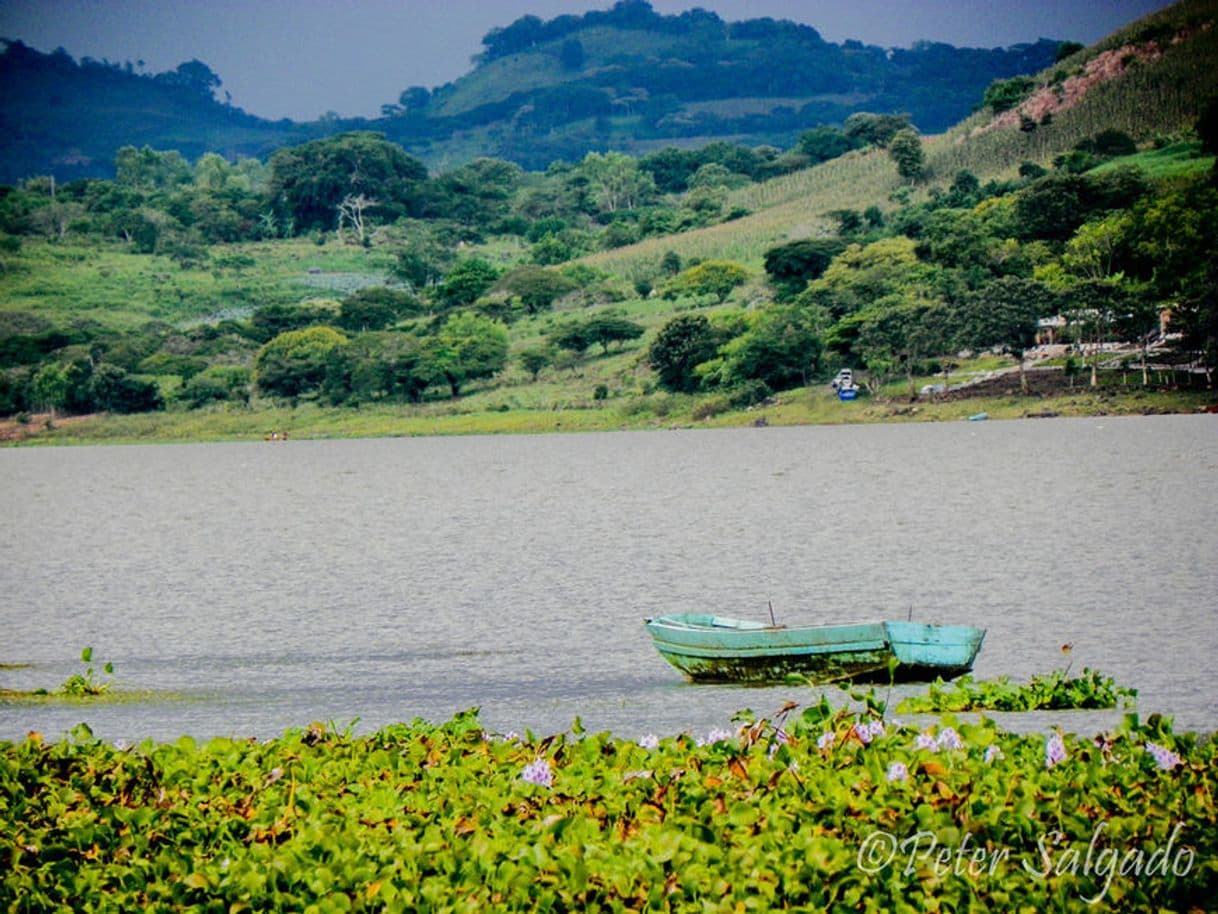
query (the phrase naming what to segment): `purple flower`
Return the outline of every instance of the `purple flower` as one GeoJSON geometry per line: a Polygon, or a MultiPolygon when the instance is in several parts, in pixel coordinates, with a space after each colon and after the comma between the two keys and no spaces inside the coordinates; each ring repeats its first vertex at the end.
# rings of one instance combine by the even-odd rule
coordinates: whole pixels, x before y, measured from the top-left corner
{"type": "Polygon", "coordinates": [[[696,741],[698,746],[706,746],[725,741],[731,740],[734,736],[731,732],[717,727],[710,730],[705,739],[696,741]]]}
{"type": "Polygon", "coordinates": [[[937,752],[939,747],[938,741],[928,730],[919,734],[915,740],[915,748],[921,750],[926,750],[932,752],[937,752]]]}
{"type": "Polygon", "coordinates": [[[883,722],[877,719],[866,723],[862,722],[856,723],[854,727],[854,733],[865,746],[870,744],[876,738],[885,734],[885,728],[883,722]]]}
{"type": "Polygon", "coordinates": [[[992,744],[986,748],[983,759],[986,764],[990,764],[994,761],[1005,757],[1000,749],[996,744],[992,744]]]}
{"type": "Polygon", "coordinates": [[[1065,761],[1068,757],[1062,737],[1059,733],[1053,733],[1047,738],[1045,748],[1045,767],[1050,768],[1059,763],[1065,761]]]}
{"type": "Polygon", "coordinates": [[[1157,767],[1162,770],[1173,770],[1183,764],[1183,759],[1173,751],[1151,742],[1147,742],[1144,747],[1154,760],[1157,767]]]}
{"type": "Polygon", "coordinates": [[[553,773],[548,759],[540,758],[525,766],[520,776],[523,781],[541,786],[551,787],[553,779],[553,773]]]}
{"type": "Polygon", "coordinates": [[[951,727],[945,727],[939,734],[937,740],[937,747],[942,750],[954,750],[964,748],[964,744],[961,738],[955,729],[951,727]]]}
{"type": "Polygon", "coordinates": [[[907,780],[909,772],[906,765],[899,761],[893,761],[890,765],[887,771],[887,780],[890,782],[907,780]]]}
{"type": "Polygon", "coordinates": [[[653,734],[647,734],[639,739],[638,744],[641,748],[649,750],[657,748],[659,744],[659,740],[657,736],[653,734]]]}
{"type": "Polygon", "coordinates": [[[836,735],[834,731],[829,730],[824,732],[818,739],[816,744],[819,750],[824,751],[831,749],[836,740],[836,735]]]}

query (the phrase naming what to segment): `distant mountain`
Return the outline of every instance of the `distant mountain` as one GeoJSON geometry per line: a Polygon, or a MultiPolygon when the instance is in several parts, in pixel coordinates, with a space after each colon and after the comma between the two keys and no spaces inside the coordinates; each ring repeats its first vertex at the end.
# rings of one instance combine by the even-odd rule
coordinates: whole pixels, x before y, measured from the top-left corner
{"type": "Polygon", "coordinates": [[[810,26],[766,18],[732,23],[700,8],[671,17],[658,14],[643,0],[623,0],[608,10],[544,21],[529,15],[487,34],[473,72],[432,92],[410,89],[375,127],[431,161],[479,152],[511,159],[529,168],[543,168],[555,158],[575,159],[591,148],[643,152],[665,144],[692,145],[723,139],[749,144],[790,145],[802,130],[824,123],[840,123],[854,111],[907,112],[923,133],[939,133],[971,113],[992,80],[1040,71],[1055,60],[1061,43],[1049,40],[1003,49],[964,49],[925,41],[909,49],[885,49],[852,41],[828,43],[810,26]]]}
{"type": "Polygon", "coordinates": [[[78,62],[62,49],[45,55],[17,41],[0,40],[4,46],[0,56],[0,181],[9,182],[35,174],[53,174],[62,181],[75,178],[113,176],[115,152],[125,144],[177,150],[192,160],[211,150],[232,158],[242,155],[263,156],[284,144],[304,141],[317,133],[289,121],[269,122],[217,101],[213,94],[221,80],[204,64],[192,60],[167,73],[142,75],[129,68],[85,58],[78,62]]]}
{"type": "Polygon", "coordinates": [[[110,175],[115,151],[125,144],[177,150],[192,160],[206,151],[262,157],[280,146],[352,128],[378,130],[434,166],[451,167],[483,154],[509,159],[529,168],[543,168],[555,159],[577,159],[593,148],[643,152],[665,145],[698,145],[715,140],[789,146],[802,130],[823,123],[839,123],[856,111],[907,112],[923,133],[940,132],[969,114],[991,81],[1041,70],[1055,61],[1060,43],[1048,40],[1002,49],[964,49],[926,41],[908,49],[885,49],[852,41],[827,43],[813,27],[766,18],[732,23],[700,8],[672,17],[656,13],[645,0],[623,0],[610,9],[545,21],[530,15],[488,33],[471,73],[441,88],[409,88],[376,119],[336,119],[305,124],[260,119],[215,99],[220,80],[205,64],[193,60],[168,73],[147,75],[111,63],[72,59],[64,50],[45,55],[18,42],[6,42],[0,57],[0,182],[50,172],[60,179],[110,175]]]}

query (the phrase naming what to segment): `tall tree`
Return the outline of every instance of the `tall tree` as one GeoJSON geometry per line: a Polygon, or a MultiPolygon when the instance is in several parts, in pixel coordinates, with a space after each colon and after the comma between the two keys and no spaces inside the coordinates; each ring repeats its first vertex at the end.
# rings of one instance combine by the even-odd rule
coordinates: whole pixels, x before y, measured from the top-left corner
{"type": "Polygon", "coordinates": [[[459,397],[462,385],[469,381],[492,376],[504,368],[507,362],[509,342],[507,329],[499,322],[465,311],[449,318],[434,339],[436,363],[449,384],[453,398],[459,397]]]}
{"type": "Polygon", "coordinates": [[[282,217],[292,220],[298,232],[316,229],[331,229],[335,223],[336,208],[346,199],[362,196],[378,200],[389,217],[407,214],[418,199],[427,175],[425,167],[395,144],[374,133],[355,132],[313,141],[276,152],[271,159],[270,195],[282,217]]]}
{"type": "Polygon", "coordinates": [[[913,183],[921,179],[925,166],[925,159],[920,138],[914,130],[906,128],[899,131],[892,137],[888,148],[889,154],[897,166],[898,173],[905,181],[913,183]]]}

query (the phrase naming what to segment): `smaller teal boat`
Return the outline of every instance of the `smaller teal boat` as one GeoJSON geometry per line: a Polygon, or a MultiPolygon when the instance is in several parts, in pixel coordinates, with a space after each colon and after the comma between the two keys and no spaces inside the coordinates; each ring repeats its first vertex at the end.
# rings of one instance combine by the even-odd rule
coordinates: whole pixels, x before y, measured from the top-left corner
{"type": "Polygon", "coordinates": [[[968,626],[889,621],[790,627],[700,613],[677,613],[646,620],[646,626],[660,655],[692,680],[755,683],[778,682],[796,675],[817,683],[845,680],[899,681],[924,681],[953,678],[971,670],[986,630],[968,626]]]}

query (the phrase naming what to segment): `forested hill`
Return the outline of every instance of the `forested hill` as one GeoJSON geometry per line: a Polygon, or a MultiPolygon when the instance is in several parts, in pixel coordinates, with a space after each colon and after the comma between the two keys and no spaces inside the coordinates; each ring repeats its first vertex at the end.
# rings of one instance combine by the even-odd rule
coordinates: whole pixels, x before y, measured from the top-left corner
{"type": "Polygon", "coordinates": [[[132,66],[83,58],[78,62],[62,49],[46,55],[17,41],[0,40],[0,183],[11,183],[27,176],[52,174],[62,182],[76,178],[113,176],[116,150],[127,145],[177,150],[192,161],[210,150],[232,158],[242,155],[264,157],[282,145],[306,140],[317,132],[288,121],[268,122],[215,99],[221,80],[204,64],[194,60],[163,74],[141,73],[132,66]]]}
{"type": "Polygon", "coordinates": [[[177,150],[190,160],[207,151],[265,157],[277,147],[356,128],[381,132],[433,166],[451,167],[485,154],[540,170],[556,159],[578,160],[589,150],[616,149],[638,153],[673,144],[698,146],[717,139],[789,147],[802,130],[822,123],[839,124],[853,112],[907,112],[922,133],[940,132],[969,114],[991,81],[1046,68],[1060,51],[1058,42],[1046,40],[1004,49],[964,49],[925,41],[907,49],[885,49],[856,42],[826,43],[813,27],[770,19],[730,22],[702,9],[665,17],[642,0],[623,0],[610,9],[545,21],[531,15],[489,32],[469,74],[439,88],[410,87],[382,106],[381,119],[331,119],[305,124],[260,119],[217,99],[221,78],[196,60],[163,74],[146,74],[131,66],[84,59],[78,62],[62,50],[46,55],[15,41],[6,41],[0,57],[0,183],[38,174],[54,174],[57,179],[111,176],[116,151],[125,144],[177,150]]]}
{"type": "Polygon", "coordinates": [[[1044,69],[1053,62],[1061,46],[1050,40],[1003,49],[959,49],[946,44],[919,42],[910,49],[885,49],[849,40],[840,45],[824,41],[814,27],[766,18],[732,23],[700,8],[670,17],[656,13],[645,0],[622,0],[609,10],[543,21],[531,15],[487,34],[473,72],[428,94],[416,88],[403,93],[399,106],[386,106],[385,133],[430,158],[416,140],[443,136],[442,150],[462,149],[462,140],[530,168],[544,168],[552,159],[577,159],[590,149],[613,148],[636,153],[674,142],[698,145],[717,139],[788,146],[802,129],[826,123],[835,125],[854,112],[907,112],[922,133],[939,133],[969,114],[991,81],[1044,69]]]}

